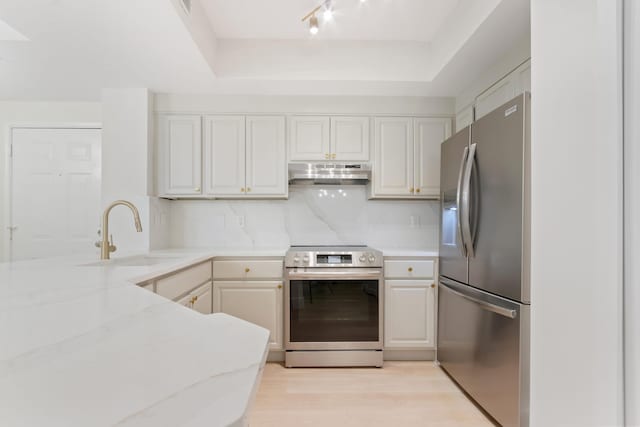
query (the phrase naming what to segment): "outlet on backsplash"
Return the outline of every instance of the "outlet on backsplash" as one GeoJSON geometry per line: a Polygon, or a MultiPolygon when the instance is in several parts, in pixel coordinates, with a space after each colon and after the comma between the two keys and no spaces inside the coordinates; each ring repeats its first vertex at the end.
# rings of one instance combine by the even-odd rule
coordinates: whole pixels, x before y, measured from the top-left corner
{"type": "Polygon", "coordinates": [[[412,228],[419,228],[420,226],[420,216],[418,215],[410,215],[409,220],[409,226],[412,228]]]}
{"type": "Polygon", "coordinates": [[[244,228],[245,226],[245,216],[241,215],[239,215],[235,217],[236,223],[240,228],[244,228]]]}

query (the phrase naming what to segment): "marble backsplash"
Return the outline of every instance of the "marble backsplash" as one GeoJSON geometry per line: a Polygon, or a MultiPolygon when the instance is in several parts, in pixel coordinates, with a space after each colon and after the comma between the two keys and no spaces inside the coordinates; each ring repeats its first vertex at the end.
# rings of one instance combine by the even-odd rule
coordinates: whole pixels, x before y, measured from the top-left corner
{"type": "Polygon", "coordinates": [[[320,245],[365,244],[375,248],[394,249],[437,250],[438,236],[439,203],[435,201],[385,200],[368,200],[365,186],[327,186],[297,187],[290,187],[289,200],[181,200],[169,202],[169,246],[177,247],[273,248],[294,245],[320,245]]]}

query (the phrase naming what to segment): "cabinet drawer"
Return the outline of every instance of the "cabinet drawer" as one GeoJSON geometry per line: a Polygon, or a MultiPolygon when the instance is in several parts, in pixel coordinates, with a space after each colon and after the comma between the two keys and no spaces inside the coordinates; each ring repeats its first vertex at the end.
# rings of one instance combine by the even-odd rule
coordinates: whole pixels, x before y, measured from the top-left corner
{"type": "Polygon", "coordinates": [[[174,299],[179,296],[210,280],[211,280],[211,262],[207,261],[174,274],[162,279],[159,279],[156,283],[156,293],[169,299],[174,299]]]}
{"type": "Polygon", "coordinates": [[[390,260],[384,262],[384,276],[387,278],[433,278],[434,276],[435,260],[390,260]]]}
{"type": "Polygon", "coordinates": [[[283,260],[222,260],[213,262],[213,277],[216,279],[257,279],[270,278],[281,279],[283,276],[283,260]]]}

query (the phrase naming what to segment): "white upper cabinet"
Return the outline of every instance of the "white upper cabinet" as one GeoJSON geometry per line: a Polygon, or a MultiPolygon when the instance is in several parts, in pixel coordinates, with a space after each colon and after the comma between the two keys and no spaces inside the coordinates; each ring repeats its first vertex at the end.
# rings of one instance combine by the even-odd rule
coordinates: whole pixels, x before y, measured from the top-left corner
{"type": "Polygon", "coordinates": [[[246,120],[246,195],[252,195],[271,196],[286,195],[288,188],[286,174],[285,118],[280,116],[248,116],[246,120]]]}
{"type": "Polygon", "coordinates": [[[289,119],[289,159],[294,161],[307,160],[325,160],[330,158],[330,118],[322,116],[291,116],[289,119]]]}
{"type": "Polygon", "coordinates": [[[475,119],[478,119],[525,91],[531,91],[531,61],[528,60],[482,93],[476,98],[475,107],[475,119]]]}
{"type": "Polygon", "coordinates": [[[320,116],[290,116],[289,121],[289,159],[293,161],[310,161],[327,160],[350,161],[369,161],[369,142],[370,126],[368,117],[355,117],[339,116],[332,117],[320,116]]]}
{"type": "Polygon", "coordinates": [[[371,196],[375,198],[438,198],[440,190],[440,144],[451,135],[451,120],[447,118],[375,118],[374,136],[375,156],[373,174],[373,184],[371,188],[371,196]]]}
{"type": "Polygon", "coordinates": [[[416,196],[422,196],[432,198],[438,198],[440,191],[440,161],[441,143],[451,135],[451,122],[449,119],[433,118],[420,118],[414,120],[414,188],[416,196]]]}
{"type": "Polygon", "coordinates": [[[368,117],[331,117],[331,158],[340,161],[369,161],[369,140],[370,126],[368,117]]]}
{"type": "Polygon", "coordinates": [[[158,195],[201,195],[202,168],[201,170],[202,160],[201,117],[194,115],[162,115],[159,121],[158,182],[158,195]]]}
{"type": "Polygon", "coordinates": [[[204,185],[204,192],[208,195],[232,195],[241,194],[245,187],[245,116],[205,116],[204,137],[205,176],[204,185]]]}
{"type": "Polygon", "coordinates": [[[395,118],[375,118],[374,142],[375,150],[375,165],[373,171],[373,196],[411,196],[413,192],[414,170],[413,118],[395,118]]]}

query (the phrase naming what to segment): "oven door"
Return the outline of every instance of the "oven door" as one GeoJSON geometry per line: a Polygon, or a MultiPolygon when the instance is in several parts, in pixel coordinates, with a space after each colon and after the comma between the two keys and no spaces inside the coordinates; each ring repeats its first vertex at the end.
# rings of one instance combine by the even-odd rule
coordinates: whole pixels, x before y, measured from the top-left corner
{"type": "Polygon", "coordinates": [[[285,271],[285,350],[354,350],[358,349],[381,350],[383,341],[382,332],[383,318],[382,299],[382,276],[381,269],[354,268],[296,268],[285,271]]]}

